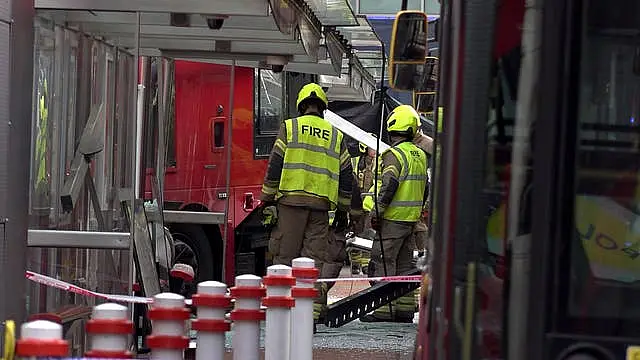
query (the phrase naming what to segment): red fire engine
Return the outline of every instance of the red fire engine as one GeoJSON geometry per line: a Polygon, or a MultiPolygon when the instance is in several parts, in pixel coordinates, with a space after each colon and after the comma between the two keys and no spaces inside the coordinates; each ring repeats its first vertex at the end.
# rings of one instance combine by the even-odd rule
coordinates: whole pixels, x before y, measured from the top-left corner
{"type": "MultiPolygon", "coordinates": [[[[295,114],[295,99],[299,88],[308,81],[316,81],[313,75],[289,72],[280,72],[236,66],[234,76],[232,126],[228,125],[229,117],[231,66],[227,65],[176,60],[172,65],[171,91],[165,149],[166,165],[163,187],[164,218],[175,241],[175,262],[192,265],[199,280],[216,279],[231,283],[237,270],[259,274],[265,267],[267,234],[258,221],[259,215],[246,219],[259,204],[259,197],[269,155],[282,120],[295,114]],[[227,242],[223,241],[225,233],[224,226],[227,197],[230,203],[226,219],[227,242]],[[227,164],[227,150],[231,151],[230,164],[227,164]],[[229,129],[233,135],[229,143],[229,129]]],[[[151,90],[146,100],[153,103],[157,81],[153,60],[148,85],[151,90]]],[[[153,167],[153,149],[144,150],[148,170],[153,167]]],[[[147,176],[146,199],[151,198],[151,181],[147,176]]],[[[148,121],[148,126],[158,122],[148,121]]]]}

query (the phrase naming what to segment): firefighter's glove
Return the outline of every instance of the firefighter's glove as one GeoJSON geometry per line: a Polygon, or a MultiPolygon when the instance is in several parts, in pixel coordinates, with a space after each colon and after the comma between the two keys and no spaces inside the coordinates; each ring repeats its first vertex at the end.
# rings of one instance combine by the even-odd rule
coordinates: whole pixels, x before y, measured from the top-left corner
{"type": "Polygon", "coordinates": [[[336,232],[340,232],[345,231],[348,225],[348,214],[346,211],[342,210],[336,210],[334,219],[333,223],[334,229],[336,232]]]}
{"type": "Polygon", "coordinates": [[[262,224],[265,226],[272,226],[276,224],[278,219],[277,210],[275,205],[268,205],[264,207],[262,212],[263,216],[262,224]]]}

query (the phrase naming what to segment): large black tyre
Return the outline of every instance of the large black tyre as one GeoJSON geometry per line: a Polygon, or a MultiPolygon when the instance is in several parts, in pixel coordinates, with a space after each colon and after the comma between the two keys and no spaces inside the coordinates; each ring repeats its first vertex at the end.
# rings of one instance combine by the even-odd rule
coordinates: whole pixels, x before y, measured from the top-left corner
{"type": "MultiPolygon", "coordinates": [[[[195,274],[195,278],[192,285],[185,295],[190,297],[195,291],[195,285],[200,282],[214,279],[214,259],[211,246],[210,241],[202,227],[197,225],[175,224],[171,226],[171,233],[174,239],[175,256],[174,263],[182,263],[192,266],[195,274]]],[[[187,289],[183,289],[182,293],[187,289]]]]}

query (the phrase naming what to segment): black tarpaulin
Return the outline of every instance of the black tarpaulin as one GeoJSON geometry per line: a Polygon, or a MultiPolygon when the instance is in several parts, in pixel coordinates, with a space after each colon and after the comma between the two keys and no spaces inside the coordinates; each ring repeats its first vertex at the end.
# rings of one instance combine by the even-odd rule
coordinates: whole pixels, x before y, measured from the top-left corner
{"type": "MultiPolygon", "coordinates": [[[[378,134],[380,130],[380,125],[393,109],[402,103],[386,93],[384,97],[385,110],[382,118],[380,108],[381,104],[380,97],[381,92],[377,91],[373,102],[331,101],[328,109],[367,132],[378,134]]],[[[424,134],[432,134],[434,129],[432,121],[422,116],[421,121],[424,134]]],[[[351,154],[355,156],[358,152],[358,142],[347,135],[347,145],[351,154]]],[[[382,140],[388,143],[388,136],[384,128],[383,133],[382,140]]]]}

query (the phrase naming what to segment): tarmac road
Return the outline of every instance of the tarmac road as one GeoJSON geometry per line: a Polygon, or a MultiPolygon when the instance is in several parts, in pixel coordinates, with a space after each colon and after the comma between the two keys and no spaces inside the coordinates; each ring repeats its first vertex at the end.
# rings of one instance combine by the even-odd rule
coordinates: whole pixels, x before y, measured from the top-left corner
{"type": "MultiPolygon", "coordinates": [[[[324,326],[317,326],[317,332],[314,336],[314,358],[321,359],[412,359],[414,341],[417,329],[418,315],[416,314],[413,324],[383,323],[364,323],[356,320],[339,328],[328,328],[324,326]]],[[[336,301],[369,287],[367,280],[360,282],[337,282],[329,292],[329,303],[336,301]]],[[[349,267],[344,267],[339,277],[361,277],[351,275],[349,267]]]]}

